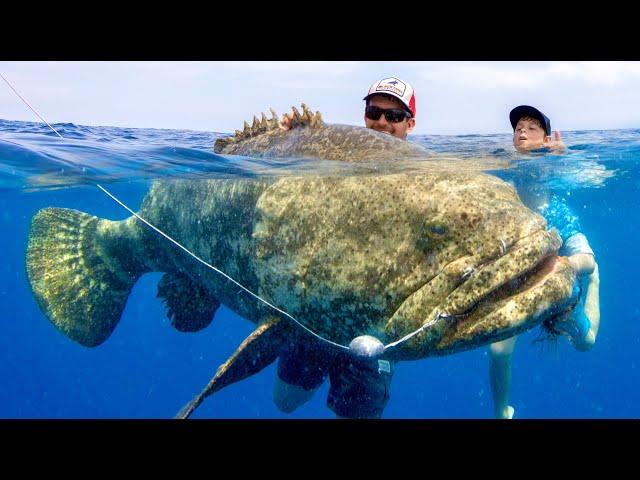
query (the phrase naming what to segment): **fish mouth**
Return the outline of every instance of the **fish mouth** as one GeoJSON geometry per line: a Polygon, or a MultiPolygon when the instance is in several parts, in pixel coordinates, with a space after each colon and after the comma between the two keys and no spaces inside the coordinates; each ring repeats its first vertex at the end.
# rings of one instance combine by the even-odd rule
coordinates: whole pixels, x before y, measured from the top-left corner
{"type": "Polygon", "coordinates": [[[545,256],[532,268],[511,279],[479,298],[465,310],[452,313],[442,312],[443,319],[447,324],[436,350],[442,353],[452,353],[503,340],[523,332],[543,322],[548,323],[558,316],[563,315],[575,308],[577,301],[575,282],[575,272],[565,257],[559,257],[554,253],[545,256]]]}
{"type": "Polygon", "coordinates": [[[470,268],[463,261],[449,271],[449,278],[457,276],[458,280],[452,283],[452,288],[443,299],[434,304],[428,299],[433,287],[428,283],[403,303],[386,325],[388,338],[409,336],[406,342],[399,344],[394,356],[399,359],[416,359],[434,355],[444,355],[478,347],[514,336],[573,308],[576,300],[575,272],[566,258],[556,255],[562,241],[555,230],[542,230],[514,243],[510,248],[504,248],[500,254],[487,257],[478,265],[470,268]]]}
{"type": "Polygon", "coordinates": [[[564,265],[569,263],[566,258],[553,255],[545,257],[532,269],[523,273],[488,293],[465,311],[461,311],[454,314],[443,313],[444,316],[452,317],[456,317],[462,321],[484,316],[499,304],[517,297],[528,291],[541,287],[548,278],[562,269],[564,265]]]}

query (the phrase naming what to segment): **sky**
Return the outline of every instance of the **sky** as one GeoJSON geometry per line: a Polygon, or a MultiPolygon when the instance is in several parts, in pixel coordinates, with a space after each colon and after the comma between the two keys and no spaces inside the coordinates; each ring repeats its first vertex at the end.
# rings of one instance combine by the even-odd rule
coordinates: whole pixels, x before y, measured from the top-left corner
{"type": "MultiPolygon", "coordinates": [[[[364,97],[370,85],[381,78],[395,76],[415,87],[417,112],[415,134],[449,135],[511,133],[508,113],[515,105],[526,104],[535,106],[549,117],[554,130],[584,130],[640,128],[640,62],[525,61],[519,62],[449,61],[394,62],[386,61],[341,62],[307,61],[170,62],[166,61],[84,62],[43,62],[0,62],[0,71],[20,94],[50,123],[73,123],[78,125],[181,129],[228,133],[242,128],[243,122],[273,107],[280,115],[303,102],[314,111],[320,111],[326,122],[363,125],[364,97]]],[[[35,115],[0,78],[0,118],[8,120],[39,121],[35,115]]]]}

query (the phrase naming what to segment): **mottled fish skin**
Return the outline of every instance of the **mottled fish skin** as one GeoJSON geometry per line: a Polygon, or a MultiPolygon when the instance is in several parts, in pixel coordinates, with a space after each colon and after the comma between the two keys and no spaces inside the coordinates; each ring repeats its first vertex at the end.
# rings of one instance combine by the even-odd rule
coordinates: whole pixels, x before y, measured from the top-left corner
{"type": "MultiPolygon", "coordinates": [[[[410,333],[429,320],[432,309],[455,315],[455,305],[471,308],[511,281],[532,270],[547,258],[555,257],[560,244],[558,233],[545,231],[545,219],[524,206],[510,185],[490,175],[454,172],[437,172],[430,174],[407,175],[400,174],[345,178],[281,179],[263,193],[257,205],[256,240],[256,270],[261,280],[261,292],[328,338],[346,344],[357,335],[371,334],[389,343],[410,333]],[[408,307],[417,291],[434,287],[419,308],[408,307]],[[393,314],[403,307],[405,316],[402,320],[393,314]],[[496,271],[486,279],[482,272],[492,269],[496,271]],[[466,283],[476,285],[467,292],[462,288],[466,283]],[[442,272],[448,272],[449,281],[442,282],[442,272]],[[451,265],[465,266],[452,273],[451,265]],[[466,275],[470,267],[475,274],[466,275]]],[[[457,322],[449,320],[438,336],[422,337],[422,343],[409,344],[415,353],[397,353],[411,358],[446,353],[450,346],[439,342],[457,322]]],[[[482,339],[464,335],[464,346],[472,348],[522,330],[520,317],[514,319],[515,325],[494,323],[482,339]]],[[[571,298],[574,277],[563,271],[554,275],[562,280],[554,302],[545,304],[541,312],[551,314],[554,308],[563,308],[571,298]]],[[[539,315],[527,328],[531,328],[545,318],[539,315]]],[[[532,303],[524,297],[517,301],[532,303]]]]}
{"type": "MultiPolygon", "coordinates": [[[[357,335],[372,334],[390,343],[420,327],[436,309],[453,316],[469,309],[509,281],[532,269],[545,258],[554,256],[560,245],[556,232],[545,231],[545,219],[523,206],[512,186],[492,176],[478,173],[439,172],[415,175],[399,174],[356,177],[293,177],[269,180],[178,180],[155,182],[139,213],[207,261],[330,340],[346,344],[357,335]],[[417,292],[428,297],[416,303],[417,292]],[[477,271],[474,275],[464,276],[470,267],[477,271]]],[[[183,271],[207,288],[213,297],[257,324],[274,313],[217,274],[206,269],[137,222],[113,224],[111,228],[126,228],[117,236],[144,248],[136,252],[137,257],[146,259],[146,269],[153,271],[183,271]]],[[[473,348],[514,331],[507,320],[484,329],[481,340],[466,333],[451,333],[456,323],[449,320],[446,329],[406,345],[414,353],[397,353],[400,358],[446,353],[446,348],[473,348]]],[[[559,305],[567,299],[572,280],[566,277],[559,305]]],[[[110,255],[116,256],[130,248],[114,248],[110,255]]]]}
{"type": "MultiPolygon", "coordinates": [[[[225,273],[251,291],[258,293],[260,283],[255,272],[255,244],[253,237],[255,206],[260,196],[273,181],[268,179],[254,180],[171,180],[154,182],[137,213],[199,257],[225,273]]],[[[108,258],[117,259],[124,264],[131,255],[139,259],[144,259],[144,271],[179,272],[188,276],[194,283],[203,285],[210,295],[245,318],[257,323],[265,314],[263,304],[217,273],[208,268],[132,217],[124,221],[116,222],[105,220],[100,221],[102,230],[110,233],[108,258]]]]}

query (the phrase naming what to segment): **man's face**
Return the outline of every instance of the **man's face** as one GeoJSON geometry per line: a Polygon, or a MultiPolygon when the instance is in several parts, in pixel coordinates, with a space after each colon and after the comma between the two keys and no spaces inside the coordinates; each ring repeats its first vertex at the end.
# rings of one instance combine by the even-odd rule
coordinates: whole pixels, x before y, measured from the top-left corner
{"type": "Polygon", "coordinates": [[[520,152],[525,153],[537,149],[542,148],[545,144],[550,142],[550,137],[546,136],[545,132],[537,120],[531,118],[525,117],[519,120],[514,131],[513,142],[514,147],[520,152]]]}
{"type": "MultiPolygon", "coordinates": [[[[396,123],[388,122],[383,113],[378,120],[372,120],[366,117],[364,119],[366,127],[384,133],[386,133],[404,140],[406,139],[408,133],[412,131],[415,125],[415,118],[405,118],[401,121],[396,123]]],[[[385,96],[379,95],[370,97],[368,104],[374,106],[384,109],[399,108],[403,108],[402,104],[399,100],[385,96]]]]}

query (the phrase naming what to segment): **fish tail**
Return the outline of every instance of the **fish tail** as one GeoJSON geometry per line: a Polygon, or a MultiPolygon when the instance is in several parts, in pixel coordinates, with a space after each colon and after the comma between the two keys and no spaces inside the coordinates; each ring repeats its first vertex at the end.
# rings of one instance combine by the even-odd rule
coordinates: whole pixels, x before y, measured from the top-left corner
{"type": "Polygon", "coordinates": [[[26,254],[26,268],[29,281],[38,305],[52,323],[69,338],[87,347],[97,346],[108,338],[118,323],[132,287],[144,271],[135,261],[118,262],[118,255],[127,259],[126,242],[118,242],[117,225],[121,223],[105,220],[76,210],[57,208],[46,208],[38,212],[32,220],[26,254]]]}

